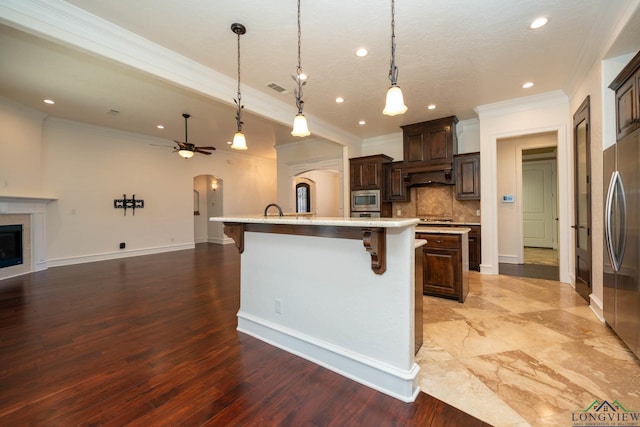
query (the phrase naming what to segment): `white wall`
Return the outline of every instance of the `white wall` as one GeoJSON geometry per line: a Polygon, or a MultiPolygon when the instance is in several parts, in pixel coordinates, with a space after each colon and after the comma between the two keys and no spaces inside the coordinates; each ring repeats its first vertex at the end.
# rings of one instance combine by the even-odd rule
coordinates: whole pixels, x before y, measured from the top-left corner
{"type": "Polygon", "coordinates": [[[340,192],[339,185],[339,172],[331,170],[313,170],[301,174],[295,177],[292,187],[290,191],[295,193],[295,187],[298,182],[305,182],[300,178],[312,181],[311,190],[311,212],[315,212],[317,216],[326,217],[333,217],[340,216],[340,203],[339,196],[340,192]]]}
{"type": "MultiPolygon", "coordinates": [[[[223,199],[224,201],[224,180],[219,177],[213,176],[208,176],[207,191],[207,220],[213,216],[222,216],[224,213],[223,199]],[[215,182],[215,189],[213,186],[215,182]]],[[[233,240],[225,235],[223,231],[223,223],[207,221],[208,241],[211,243],[233,244],[233,240]]]]}
{"type": "Polygon", "coordinates": [[[277,184],[278,188],[277,195],[277,202],[285,212],[295,212],[294,184],[295,177],[304,172],[315,170],[332,170],[338,172],[339,191],[337,195],[339,202],[339,216],[344,215],[345,197],[349,191],[348,168],[344,166],[346,161],[348,166],[348,160],[343,157],[349,152],[347,147],[328,141],[310,138],[295,143],[276,145],[277,157],[277,184]]]}
{"type": "Polygon", "coordinates": [[[362,156],[383,154],[393,158],[393,161],[403,161],[403,135],[401,130],[400,132],[364,139],[362,146],[362,156]]]}
{"type": "Polygon", "coordinates": [[[170,150],[161,150],[148,144],[164,142],[138,135],[61,120],[46,120],[44,128],[45,190],[58,197],[58,201],[49,205],[47,213],[47,251],[51,266],[119,255],[119,242],[126,242],[126,252],[139,253],[151,251],[173,250],[191,247],[194,242],[193,177],[202,174],[215,174],[225,178],[225,215],[259,212],[265,204],[275,196],[275,162],[217,150],[211,157],[197,156],[185,161],[170,150]],[[144,209],[136,210],[135,216],[129,211],[125,217],[122,210],[113,208],[113,199],[121,198],[123,194],[144,199],[144,209]]]}
{"type": "Polygon", "coordinates": [[[481,272],[491,274],[499,274],[498,209],[499,198],[497,180],[497,139],[546,132],[557,132],[558,144],[558,164],[567,166],[558,169],[558,212],[560,281],[573,284],[573,265],[571,243],[570,213],[573,202],[572,181],[571,149],[569,135],[571,129],[568,98],[561,92],[556,91],[529,97],[477,107],[480,124],[481,166],[481,179],[482,197],[481,201],[482,221],[482,259],[481,272]]]}
{"type": "MultiPolygon", "coordinates": [[[[195,243],[208,242],[208,214],[207,210],[208,176],[204,175],[201,175],[193,178],[193,185],[194,191],[197,191],[197,195],[193,196],[198,198],[198,215],[194,214],[194,235],[195,243]]],[[[196,208],[194,205],[194,212],[196,208]]]]}
{"type": "Polygon", "coordinates": [[[42,124],[45,114],[28,108],[0,96],[0,158],[0,196],[42,196],[42,155],[41,142],[42,124]]]}
{"type": "Polygon", "coordinates": [[[262,159],[245,154],[218,150],[211,156],[197,156],[185,161],[171,151],[151,147],[150,143],[172,145],[170,141],[50,117],[42,121],[43,115],[0,100],[0,120],[4,134],[21,145],[18,151],[4,139],[0,145],[1,183],[10,183],[1,189],[0,195],[53,197],[58,199],[48,205],[46,213],[46,252],[49,266],[61,265],[194,247],[193,178],[199,175],[217,175],[225,180],[224,215],[255,214],[276,197],[276,164],[274,160],[262,159]],[[113,207],[114,199],[122,198],[123,194],[144,200],[145,208],[127,212],[113,207]],[[126,242],[126,250],[119,250],[119,242],[126,242]]]}

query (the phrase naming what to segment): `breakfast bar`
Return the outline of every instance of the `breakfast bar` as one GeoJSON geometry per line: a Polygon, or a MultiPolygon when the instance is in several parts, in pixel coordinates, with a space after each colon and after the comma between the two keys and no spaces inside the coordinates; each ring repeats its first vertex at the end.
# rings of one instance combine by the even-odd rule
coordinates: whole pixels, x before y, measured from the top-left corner
{"type": "Polygon", "coordinates": [[[240,307],[238,314],[238,330],[325,367],[354,380],[407,402],[415,400],[419,391],[417,376],[419,368],[415,361],[415,303],[414,260],[416,219],[384,218],[336,218],[281,216],[250,216],[246,217],[213,217],[209,220],[224,223],[226,234],[234,240],[241,254],[240,307]]]}

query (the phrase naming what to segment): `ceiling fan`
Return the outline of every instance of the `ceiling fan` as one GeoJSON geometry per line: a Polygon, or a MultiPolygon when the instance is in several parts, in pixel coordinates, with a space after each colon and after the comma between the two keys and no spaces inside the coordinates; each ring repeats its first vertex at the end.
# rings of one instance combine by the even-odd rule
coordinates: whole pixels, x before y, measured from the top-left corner
{"type": "Polygon", "coordinates": [[[187,121],[190,116],[191,115],[186,113],[182,114],[185,120],[185,142],[174,140],[178,147],[174,147],[174,152],[178,152],[180,156],[186,159],[193,157],[194,153],[199,153],[207,155],[211,155],[213,153],[205,150],[216,150],[216,148],[212,146],[197,146],[193,144],[188,142],[188,138],[187,121]]]}

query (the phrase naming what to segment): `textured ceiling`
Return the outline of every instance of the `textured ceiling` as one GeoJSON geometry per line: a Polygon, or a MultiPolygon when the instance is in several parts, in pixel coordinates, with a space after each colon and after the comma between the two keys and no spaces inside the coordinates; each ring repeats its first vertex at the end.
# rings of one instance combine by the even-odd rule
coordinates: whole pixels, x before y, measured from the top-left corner
{"type": "MultiPolygon", "coordinates": [[[[446,1],[400,0],[396,2],[397,65],[408,113],[391,118],[381,115],[387,88],[390,46],[390,2],[365,0],[302,1],[302,67],[311,76],[304,92],[305,112],[319,121],[308,123],[313,134],[315,126],[330,125],[358,139],[399,132],[398,126],[455,114],[462,120],[475,117],[475,106],[561,89],[570,94],[599,55],[632,53],[640,49],[637,25],[626,25],[615,42],[610,38],[621,19],[638,24],[638,1],[572,0],[450,0],[446,1]],[[527,28],[531,21],[541,15],[549,17],[549,24],[538,31],[527,28]],[[354,56],[357,47],[366,47],[370,53],[365,59],[354,56]],[[525,90],[520,87],[526,80],[535,82],[533,89],[525,90]],[[437,110],[425,110],[429,103],[437,104],[437,110]],[[335,97],[344,96],[344,104],[336,104],[335,97]]],[[[59,40],[47,41],[4,26],[0,32],[3,66],[0,74],[2,95],[53,115],[170,139],[183,136],[181,112],[191,112],[190,143],[223,147],[234,132],[233,104],[236,89],[230,84],[228,97],[218,100],[115,62],[62,45],[59,40]],[[47,111],[41,101],[45,96],[56,97],[57,105],[47,111]],[[168,125],[164,132],[154,128],[159,122],[168,125]],[[121,114],[105,114],[116,108],[121,114]]],[[[236,37],[229,28],[234,21],[246,25],[247,33],[241,37],[243,84],[291,107],[291,121],[295,112],[292,78],[296,65],[296,2],[292,0],[248,0],[225,2],[194,0],[186,2],[146,0],[69,0],[71,4],[193,60],[232,79],[236,78],[236,37]],[[280,95],[265,86],[272,81],[288,90],[280,95]]],[[[262,112],[260,116],[252,113],[252,99],[245,95],[245,131],[252,154],[274,157],[273,144],[290,142],[289,125],[262,112]]],[[[7,25],[14,26],[9,18],[2,20],[7,25]]]]}

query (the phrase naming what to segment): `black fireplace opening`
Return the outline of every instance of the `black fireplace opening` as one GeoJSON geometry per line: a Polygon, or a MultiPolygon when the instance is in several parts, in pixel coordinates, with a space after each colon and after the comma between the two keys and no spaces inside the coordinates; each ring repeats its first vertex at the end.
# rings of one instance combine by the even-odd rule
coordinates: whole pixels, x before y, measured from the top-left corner
{"type": "Polygon", "coordinates": [[[23,264],[23,247],[22,243],[23,225],[0,225],[0,268],[23,264]]]}

